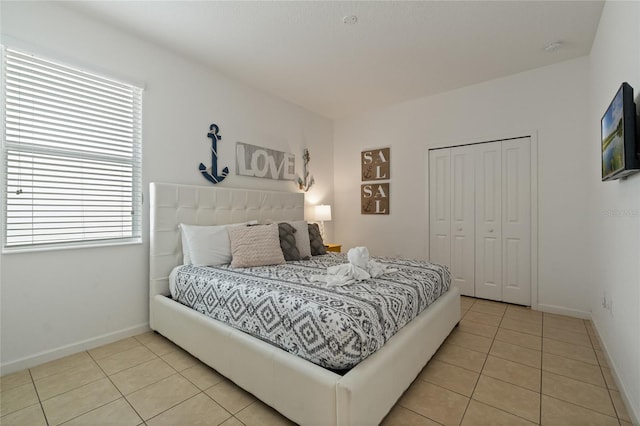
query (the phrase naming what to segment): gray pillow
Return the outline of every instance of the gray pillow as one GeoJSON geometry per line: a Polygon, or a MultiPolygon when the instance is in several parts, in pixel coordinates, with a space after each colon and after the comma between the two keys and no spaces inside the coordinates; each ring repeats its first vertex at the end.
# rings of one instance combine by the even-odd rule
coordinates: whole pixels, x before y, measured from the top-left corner
{"type": "Polygon", "coordinates": [[[326,248],[322,239],[318,224],[314,223],[312,224],[308,224],[309,237],[310,239],[311,255],[315,256],[316,255],[322,255],[326,254],[326,248]]]}
{"type": "Polygon", "coordinates": [[[283,254],[286,261],[293,261],[301,259],[299,250],[296,245],[296,241],[295,236],[296,229],[291,225],[287,223],[278,223],[280,245],[283,254]]]}

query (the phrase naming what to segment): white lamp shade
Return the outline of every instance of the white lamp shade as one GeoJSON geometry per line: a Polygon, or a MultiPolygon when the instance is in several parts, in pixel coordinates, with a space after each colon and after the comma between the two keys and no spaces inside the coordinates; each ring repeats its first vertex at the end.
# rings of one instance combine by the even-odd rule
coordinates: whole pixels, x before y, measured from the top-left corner
{"type": "Polygon", "coordinates": [[[317,221],[330,221],[332,220],[331,211],[331,206],[329,205],[316,205],[314,213],[316,222],[317,221]]]}

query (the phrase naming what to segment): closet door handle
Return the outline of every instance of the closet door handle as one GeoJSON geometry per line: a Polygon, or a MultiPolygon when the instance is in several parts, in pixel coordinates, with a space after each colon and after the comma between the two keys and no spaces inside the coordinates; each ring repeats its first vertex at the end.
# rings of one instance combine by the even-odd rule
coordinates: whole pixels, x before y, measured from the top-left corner
{"type": "Polygon", "coordinates": [[[462,231],[464,229],[462,227],[458,227],[457,229],[458,231],[462,231]]]}
{"type": "Polygon", "coordinates": [[[494,229],[492,228],[490,228],[489,231],[491,233],[493,233],[494,229]]]}

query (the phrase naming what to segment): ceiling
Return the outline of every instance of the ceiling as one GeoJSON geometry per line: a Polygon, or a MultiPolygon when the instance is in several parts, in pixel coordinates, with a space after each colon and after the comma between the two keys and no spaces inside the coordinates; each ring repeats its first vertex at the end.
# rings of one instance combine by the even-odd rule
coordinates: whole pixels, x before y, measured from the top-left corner
{"type": "Polygon", "coordinates": [[[589,54],[603,7],[602,1],[237,1],[87,1],[65,3],[70,7],[204,64],[234,79],[273,94],[329,118],[338,119],[390,104],[443,92],[589,54]],[[559,49],[548,53],[543,47],[558,40],[563,44],[559,49]],[[344,24],[343,17],[354,15],[358,18],[355,25],[344,24]]]}

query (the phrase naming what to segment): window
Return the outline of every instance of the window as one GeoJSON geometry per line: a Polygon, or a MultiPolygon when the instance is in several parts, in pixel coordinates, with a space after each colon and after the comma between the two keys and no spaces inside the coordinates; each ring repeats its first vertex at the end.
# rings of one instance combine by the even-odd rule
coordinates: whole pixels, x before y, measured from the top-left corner
{"type": "Polygon", "coordinates": [[[3,244],[4,250],[118,242],[139,242],[141,237],[141,115],[142,89],[14,50],[5,48],[3,52],[3,91],[4,123],[3,148],[3,244]]]}

